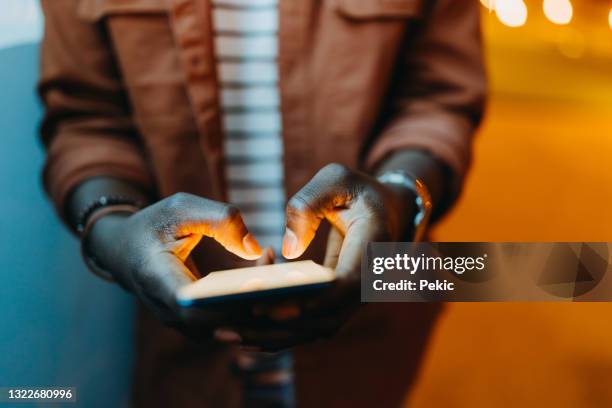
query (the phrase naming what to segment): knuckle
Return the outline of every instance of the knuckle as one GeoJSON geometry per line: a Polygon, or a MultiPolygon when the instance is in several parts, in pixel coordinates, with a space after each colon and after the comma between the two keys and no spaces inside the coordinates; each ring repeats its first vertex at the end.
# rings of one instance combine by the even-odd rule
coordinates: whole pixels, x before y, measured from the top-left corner
{"type": "Polygon", "coordinates": [[[288,201],[287,208],[287,214],[296,214],[303,213],[308,211],[312,211],[313,209],[307,198],[300,194],[296,194],[288,201]]]}
{"type": "Polygon", "coordinates": [[[356,186],[361,185],[361,174],[344,165],[336,163],[332,163],[327,165],[319,171],[313,180],[312,187],[320,191],[319,185],[320,186],[331,188],[340,192],[353,190],[356,186]]]}
{"type": "Polygon", "coordinates": [[[375,215],[381,215],[385,213],[384,203],[379,193],[370,189],[365,189],[361,192],[360,197],[365,207],[371,211],[375,215]]]}
{"type": "Polygon", "coordinates": [[[241,217],[239,208],[234,205],[228,204],[223,207],[221,215],[224,220],[231,221],[235,221],[237,220],[241,217]]]}
{"type": "Polygon", "coordinates": [[[319,173],[322,177],[338,179],[342,179],[351,173],[351,170],[347,167],[341,164],[337,163],[331,163],[320,169],[319,173]]]}
{"type": "Polygon", "coordinates": [[[190,194],[182,192],[178,192],[167,198],[164,201],[166,209],[176,211],[174,210],[179,210],[185,207],[190,198],[190,194]]]}

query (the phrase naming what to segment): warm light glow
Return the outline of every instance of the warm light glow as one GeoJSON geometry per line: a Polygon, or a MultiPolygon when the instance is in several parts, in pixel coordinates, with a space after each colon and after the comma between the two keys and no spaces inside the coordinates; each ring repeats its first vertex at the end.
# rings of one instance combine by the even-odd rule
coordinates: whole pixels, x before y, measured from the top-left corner
{"type": "Polygon", "coordinates": [[[611,29],[612,27],[612,9],[611,7],[608,17],[608,22],[611,29]]]}
{"type": "Polygon", "coordinates": [[[481,4],[489,10],[490,12],[494,10],[495,8],[495,6],[496,0],[480,0],[481,4]]]}
{"type": "Polygon", "coordinates": [[[556,40],[559,52],[566,57],[574,59],[581,58],[585,55],[586,49],[586,40],[583,34],[577,29],[570,27],[565,27],[565,29],[559,31],[556,40]]]}
{"type": "Polygon", "coordinates": [[[495,0],[495,11],[500,21],[505,25],[512,27],[518,27],[524,25],[527,19],[527,8],[525,4],[522,0],[495,0]]]}
{"type": "Polygon", "coordinates": [[[546,17],[552,22],[556,24],[567,24],[571,21],[573,13],[573,9],[570,0],[544,0],[543,5],[543,10],[546,17]]]}

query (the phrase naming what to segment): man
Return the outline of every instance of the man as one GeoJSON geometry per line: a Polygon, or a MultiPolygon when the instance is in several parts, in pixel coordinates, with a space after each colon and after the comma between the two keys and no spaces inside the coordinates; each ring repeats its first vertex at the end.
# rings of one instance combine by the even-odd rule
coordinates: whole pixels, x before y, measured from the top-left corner
{"type": "Polygon", "coordinates": [[[359,306],[359,262],[364,242],[412,239],[415,225],[422,227],[423,193],[431,196],[433,220],[440,217],[456,199],[469,162],[470,140],[482,113],[484,85],[476,1],[444,0],[256,0],[42,0],[46,20],[40,89],[46,112],[41,134],[49,152],[44,172],[45,185],[61,217],[80,235],[86,262],[95,273],[115,281],[134,294],[145,307],[140,313],[134,395],[136,406],[157,407],[235,406],[250,399],[244,379],[231,368],[273,367],[256,378],[259,387],[286,381],[287,355],[243,354],[235,343],[254,350],[278,350],[293,346],[297,405],[305,406],[398,406],[412,381],[437,311],[434,305],[382,304],[359,306]],[[183,311],[175,305],[176,289],[209,271],[247,265],[247,261],[272,262],[274,258],[323,260],[326,251],[326,264],[336,266],[338,285],[316,299],[233,320],[214,310],[183,311]]]}

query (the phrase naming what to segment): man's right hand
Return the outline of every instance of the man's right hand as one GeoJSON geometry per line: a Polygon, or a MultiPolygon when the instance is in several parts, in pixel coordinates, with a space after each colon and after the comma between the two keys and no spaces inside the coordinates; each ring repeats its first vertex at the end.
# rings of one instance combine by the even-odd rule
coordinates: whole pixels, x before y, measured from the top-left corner
{"type": "Polygon", "coordinates": [[[163,322],[193,337],[207,336],[219,324],[228,324],[219,313],[208,312],[200,309],[193,310],[177,308],[175,296],[180,287],[193,281],[195,277],[184,264],[192,250],[204,236],[213,238],[231,252],[245,259],[253,260],[262,256],[262,250],[256,240],[248,231],[237,208],[226,204],[184,193],[178,193],[133,214],[112,213],[103,217],[94,224],[84,242],[86,253],[93,257],[99,266],[111,273],[115,279],[134,293],[163,322]]]}

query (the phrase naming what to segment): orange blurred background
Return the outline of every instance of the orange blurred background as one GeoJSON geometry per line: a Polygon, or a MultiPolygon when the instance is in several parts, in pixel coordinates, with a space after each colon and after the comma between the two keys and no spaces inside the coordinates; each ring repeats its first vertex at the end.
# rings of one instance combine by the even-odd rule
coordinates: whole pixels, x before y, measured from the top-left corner
{"type": "MultiPolygon", "coordinates": [[[[486,119],[477,136],[472,170],[458,206],[433,232],[438,241],[612,241],[612,170],[612,31],[608,20],[612,1],[573,1],[573,15],[568,25],[553,24],[544,14],[542,1],[511,0],[527,6],[527,20],[519,27],[509,27],[501,23],[497,12],[482,8],[482,22],[490,84],[490,97],[486,119]]],[[[407,403],[411,407],[545,407],[612,406],[612,304],[526,304],[481,304],[455,303],[447,306],[432,340],[420,378],[407,403]]],[[[548,6],[561,8],[556,17],[566,18],[566,0],[548,1],[548,6]]],[[[523,23],[520,9],[510,22],[523,23]]]]}

